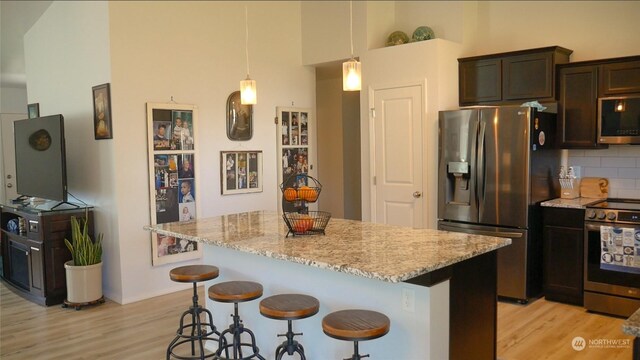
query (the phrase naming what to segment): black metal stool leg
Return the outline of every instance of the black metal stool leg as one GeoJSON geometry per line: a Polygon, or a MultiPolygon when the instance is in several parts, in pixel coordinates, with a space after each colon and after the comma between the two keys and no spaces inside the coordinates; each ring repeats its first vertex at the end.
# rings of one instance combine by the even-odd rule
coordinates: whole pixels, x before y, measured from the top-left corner
{"type": "Polygon", "coordinates": [[[301,360],[306,360],[304,353],[304,349],[302,345],[298,341],[294,340],[294,336],[299,336],[304,334],[302,333],[294,333],[292,327],[292,320],[288,320],[288,329],[287,333],[278,335],[279,337],[282,336],[288,338],[283,343],[276,348],[276,360],[281,360],[285,353],[291,356],[297,353],[301,356],[301,360]]]}
{"type": "Polygon", "coordinates": [[[231,315],[233,322],[230,326],[221,333],[219,340],[219,347],[215,355],[216,355],[215,360],[222,360],[232,359],[241,360],[246,360],[256,358],[262,360],[267,360],[259,354],[259,349],[256,344],[255,336],[251,330],[247,328],[245,328],[238,314],[238,303],[234,303],[234,314],[231,315]],[[241,347],[251,347],[253,353],[244,358],[241,347]],[[241,335],[246,332],[251,337],[251,343],[242,343],[241,335]],[[226,343],[226,337],[227,334],[232,335],[232,343],[226,343]],[[229,347],[231,347],[233,352],[233,358],[229,358],[229,347]],[[225,352],[226,358],[221,357],[223,349],[225,352]]]}
{"type": "Polygon", "coordinates": [[[343,359],[346,360],[360,360],[362,359],[371,356],[368,354],[364,355],[360,355],[359,352],[359,348],[358,341],[354,341],[354,353],[351,358],[343,359]]]}
{"type": "MultiPolygon", "coordinates": [[[[213,317],[210,311],[201,307],[198,303],[197,284],[195,281],[193,287],[192,305],[189,310],[184,312],[181,317],[179,327],[174,338],[167,348],[166,359],[170,360],[172,357],[178,359],[194,359],[202,360],[214,358],[216,354],[205,355],[205,341],[210,340],[220,342],[220,333],[213,324],[213,317]],[[183,356],[175,354],[174,351],[177,347],[190,342],[191,356],[183,356]],[[189,315],[191,318],[191,323],[185,325],[185,320],[189,315]],[[188,327],[191,331],[189,335],[184,334],[188,327]],[[201,313],[205,313],[205,318],[203,323],[201,317],[201,313]],[[199,352],[196,356],[196,341],[199,352]],[[210,336],[218,336],[216,338],[210,336]]],[[[226,346],[226,340],[222,339],[222,344],[226,346]]]]}

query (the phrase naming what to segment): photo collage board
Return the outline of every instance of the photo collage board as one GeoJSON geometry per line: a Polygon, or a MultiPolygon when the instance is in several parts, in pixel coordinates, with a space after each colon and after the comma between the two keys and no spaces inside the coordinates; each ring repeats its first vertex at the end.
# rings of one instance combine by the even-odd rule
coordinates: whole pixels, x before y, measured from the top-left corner
{"type": "MultiPolygon", "coordinates": [[[[190,221],[196,219],[197,209],[197,197],[198,191],[195,172],[196,161],[195,148],[195,125],[197,110],[194,106],[171,104],[147,104],[148,118],[150,166],[150,187],[151,223],[156,224],[175,222],[190,221]]],[[[202,251],[198,243],[190,240],[152,233],[152,258],[154,266],[197,258],[201,257],[202,251]]]]}
{"type": "MultiPolygon", "coordinates": [[[[309,132],[308,125],[309,113],[305,111],[281,111],[281,124],[282,128],[281,137],[282,181],[286,183],[284,187],[293,187],[297,188],[303,186],[308,185],[308,180],[306,176],[309,171],[309,132]]],[[[282,200],[282,207],[285,212],[297,211],[296,204],[282,200]]]]}
{"type": "Polygon", "coordinates": [[[262,151],[221,151],[221,191],[222,195],[259,192],[263,192],[262,183],[262,151]]]}
{"type": "Polygon", "coordinates": [[[307,146],[309,143],[308,120],[308,112],[292,112],[286,111],[282,113],[281,125],[282,127],[282,145],[286,146],[290,145],[294,146],[299,145],[307,146]]]}

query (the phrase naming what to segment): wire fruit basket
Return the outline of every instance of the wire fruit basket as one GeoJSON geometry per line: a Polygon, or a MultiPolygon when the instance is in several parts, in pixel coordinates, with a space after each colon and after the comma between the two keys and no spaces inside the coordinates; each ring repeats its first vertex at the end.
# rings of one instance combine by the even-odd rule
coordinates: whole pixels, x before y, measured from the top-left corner
{"type": "Polygon", "coordinates": [[[294,236],[298,235],[302,235],[325,234],[325,229],[331,217],[331,213],[324,211],[308,211],[307,213],[289,212],[283,213],[283,218],[288,228],[287,237],[291,234],[294,236]]]}

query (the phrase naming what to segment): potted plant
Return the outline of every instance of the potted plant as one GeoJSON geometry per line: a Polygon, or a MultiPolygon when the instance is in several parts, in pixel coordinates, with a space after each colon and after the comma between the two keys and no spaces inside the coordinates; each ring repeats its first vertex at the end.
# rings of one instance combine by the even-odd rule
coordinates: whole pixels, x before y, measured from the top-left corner
{"type": "Polygon", "coordinates": [[[88,216],[83,219],[79,220],[75,217],[71,217],[71,222],[72,232],[71,241],[65,238],[65,244],[70,251],[73,259],[65,263],[67,294],[66,304],[84,304],[94,302],[102,299],[102,234],[98,235],[94,242],[88,234],[88,216]]]}

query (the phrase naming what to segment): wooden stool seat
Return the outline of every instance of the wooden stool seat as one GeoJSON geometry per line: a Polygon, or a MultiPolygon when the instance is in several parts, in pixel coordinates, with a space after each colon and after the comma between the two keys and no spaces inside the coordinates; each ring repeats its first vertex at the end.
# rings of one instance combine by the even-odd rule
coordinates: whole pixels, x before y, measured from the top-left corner
{"type": "Polygon", "coordinates": [[[219,275],[219,270],[216,266],[206,265],[189,265],[175,268],[170,271],[170,276],[171,280],[178,282],[198,282],[205,281],[217,278],[219,275]]]}
{"type": "Polygon", "coordinates": [[[279,294],[263,299],[260,303],[260,313],[269,318],[281,320],[291,320],[307,318],[316,314],[319,310],[319,301],[314,297],[308,295],[298,294],[279,294]]]}
{"type": "Polygon", "coordinates": [[[209,299],[220,302],[235,302],[233,303],[248,301],[256,299],[262,296],[263,292],[263,288],[261,284],[255,282],[245,281],[230,281],[216,284],[209,287],[208,291],[209,299]]]}
{"type": "Polygon", "coordinates": [[[378,338],[388,333],[390,328],[390,319],[385,315],[378,312],[366,310],[356,310],[352,309],[337,311],[329,314],[323,318],[322,325],[323,331],[329,336],[338,339],[352,341],[368,340],[378,338]]]}

